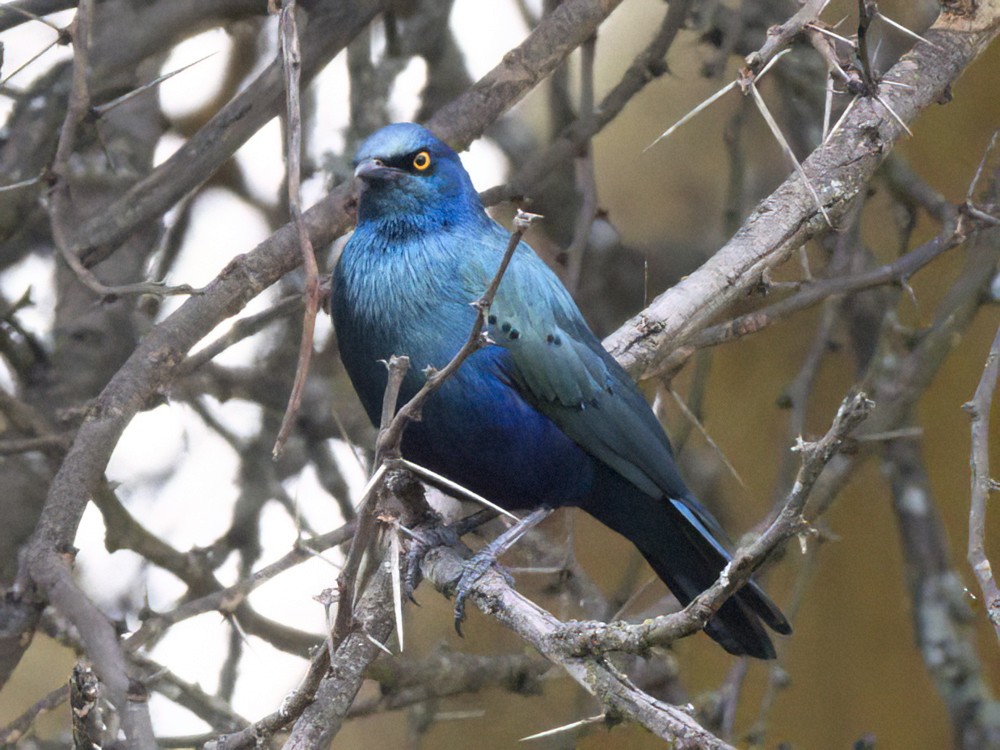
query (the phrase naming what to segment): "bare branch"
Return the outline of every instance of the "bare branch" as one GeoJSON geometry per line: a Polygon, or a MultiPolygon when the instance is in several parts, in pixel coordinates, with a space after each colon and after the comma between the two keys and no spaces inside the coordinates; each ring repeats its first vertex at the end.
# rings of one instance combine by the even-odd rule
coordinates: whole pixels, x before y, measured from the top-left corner
{"type": "Polygon", "coordinates": [[[825,279],[802,283],[801,291],[760,310],[744,314],[732,320],[708,327],[694,334],[687,342],[664,359],[662,366],[666,371],[674,371],[697,349],[720,344],[762,330],[772,324],[788,318],[793,314],[828,299],[891,283],[903,284],[911,276],[943,253],[959,245],[965,238],[953,220],[942,233],[889,264],[865,271],[856,275],[825,279]]]}
{"type": "Polygon", "coordinates": [[[987,503],[990,493],[997,491],[1000,486],[990,475],[989,457],[990,413],[993,395],[1000,372],[1000,327],[998,329],[986,361],[983,374],[972,399],[963,407],[970,415],[972,424],[971,495],[969,522],[968,561],[979,583],[984,600],[986,613],[1000,640],[1000,594],[986,550],[985,524],[987,503]]]}
{"type": "Polygon", "coordinates": [[[313,350],[313,339],[320,294],[319,273],[312,244],[302,216],[300,188],[301,177],[302,129],[300,105],[300,74],[302,65],[298,31],[295,18],[296,10],[295,0],[283,0],[279,24],[287,106],[286,127],[286,148],[288,200],[292,221],[297,231],[305,272],[305,308],[297,369],[287,408],[272,451],[272,456],[276,459],[280,456],[293,428],[300,408],[313,350]]]}
{"type": "MultiPolygon", "coordinates": [[[[570,676],[604,705],[607,720],[614,721],[627,718],[639,723],[658,736],[673,743],[680,750],[708,749],[713,750],[727,750],[731,747],[704,730],[683,710],[659,701],[642,692],[625,677],[604,660],[595,661],[570,655],[559,644],[559,635],[565,626],[550,614],[514,591],[498,571],[490,569],[475,584],[471,597],[478,607],[512,630],[546,657],[562,666],[570,676]]],[[[439,547],[431,551],[425,559],[422,568],[425,576],[440,590],[448,590],[462,577],[464,561],[451,548],[439,547]]]]}
{"type": "Polygon", "coordinates": [[[862,393],[855,393],[845,398],[827,434],[814,444],[801,441],[797,447],[802,456],[802,463],[794,484],[783,507],[767,529],[756,539],[735,553],[714,584],[696,597],[679,613],[658,617],[636,625],[624,623],[582,623],[568,626],[553,636],[559,647],[576,656],[614,651],[641,653],[653,646],[666,644],[700,630],[727,598],[741,587],[772,550],[791,537],[808,529],[810,524],[801,516],[808,496],[820,474],[857,426],[868,416],[875,404],[862,393]]]}
{"type": "MultiPolygon", "coordinates": [[[[757,283],[766,270],[776,267],[807,240],[826,229],[826,223],[798,176],[787,180],[755,210],[732,239],[697,270],[659,297],[645,310],[605,340],[605,345],[634,376],[651,377],[662,369],[662,358],[757,283]]],[[[907,124],[938,99],[961,71],[971,64],[1000,31],[1000,10],[995,3],[980,4],[971,15],[959,17],[943,11],[926,35],[937,47],[920,43],[884,75],[884,80],[912,84],[912,88],[893,87],[881,96],[907,124]]],[[[820,199],[835,226],[904,131],[876,101],[859,100],[834,136],[802,163],[809,181],[820,186],[820,199]]]]}

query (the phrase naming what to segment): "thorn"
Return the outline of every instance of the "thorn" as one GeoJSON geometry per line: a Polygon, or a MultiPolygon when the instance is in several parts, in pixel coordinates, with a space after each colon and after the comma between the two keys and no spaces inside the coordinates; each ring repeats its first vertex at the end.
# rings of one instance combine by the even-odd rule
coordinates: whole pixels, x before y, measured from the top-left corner
{"type": "Polygon", "coordinates": [[[0,80],[0,88],[5,87],[9,80],[37,60],[43,55],[59,43],[59,38],[45,47],[13,71],[4,79],[0,80]]]}
{"type": "Polygon", "coordinates": [[[524,742],[544,738],[571,731],[581,727],[600,722],[605,721],[605,714],[602,714],[590,717],[525,737],[521,738],[518,742],[524,742]]]}
{"type": "Polygon", "coordinates": [[[516,522],[521,521],[516,515],[472,491],[420,465],[402,458],[397,460],[401,466],[410,470],[417,474],[422,476],[473,501],[492,509],[512,519],[516,522]]]}
{"type": "Polygon", "coordinates": [[[890,26],[894,28],[913,39],[923,42],[941,51],[943,48],[899,23],[890,18],[877,9],[875,11],[875,17],[879,18],[890,26]]]}
{"type": "Polygon", "coordinates": [[[393,656],[392,651],[382,643],[376,639],[368,633],[365,633],[365,637],[373,644],[389,656],[393,656]]]}
{"type": "Polygon", "coordinates": [[[161,84],[176,75],[218,54],[220,54],[216,51],[175,70],[165,74],[104,104],[92,106],[89,112],[95,117],[100,117],[107,112],[125,103],[131,99],[161,84]]]}
{"type": "Polygon", "coordinates": [[[874,99],[880,103],[889,113],[910,137],[912,137],[913,133],[907,125],[882,97],[875,93],[874,99]]]}
{"type": "Polygon", "coordinates": [[[856,49],[856,43],[850,39],[834,32],[826,27],[813,23],[808,23],[806,27],[824,35],[828,36],[841,42],[849,46],[853,49],[856,49]]]}
{"type": "Polygon", "coordinates": [[[643,154],[658,143],[666,138],[680,127],[716,101],[729,91],[738,85],[736,81],[732,81],[691,110],[679,120],[660,135],[643,150],[643,154]]]}
{"type": "Polygon", "coordinates": [[[22,188],[31,186],[39,183],[43,180],[44,174],[40,174],[32,178],[31,178],[7,185],[0,186],[0,193],[16,190],[22,188]]]}
{"type": "Polygon", "coordinates": [[[795,169],[805,184],[818,209],[823,216],[828,226],[832,226],[832,222],[816,191],[777,124],[766,105],[755,84],[750,82],[749,89],[759,110],[782,149],[792,161],[795,169]]]}
{"type": "Polygon", "coordinates": [[[400,565],[400,549],[401,545],[398,522],[394,522],[395,531],[390,538],[390,552],[391,580],[393,595],[393,602],[400,653],[404,652],[404,630],[402,588],[400,565]]]}
{"type": "Polygon", "coordinates": [[[695,427],[716,453],[727,469],[744,490],[748,490],[748,486],[739,473],[720,447],[707,431],[702,423],[694,413],[690,409],[678,393],[672,387],[667,389],[684,415],[695,427]]]}
{"type": "Polygon", "coordinates": [[[848,105],[832,129],[824,140],[824,144],[828,142],[839,130],[841,126],[857,102],[859,97],[854,97],[848,105]]]}
{"type": "Polygon", "coordinates": [[[387,469],[387,463],[382,463],[369,479],[360,498],[354,506],[356,510],[362,506],[368,498],[375,486],[385,473],[387,469]]]}
{"type": "Polygon", "coordinates": [[[540,220],[544,218],[544,215],[528,212],[518,208],[513,221],[515,228],[522,232],[526,231],[535,220],[540,220]]]}

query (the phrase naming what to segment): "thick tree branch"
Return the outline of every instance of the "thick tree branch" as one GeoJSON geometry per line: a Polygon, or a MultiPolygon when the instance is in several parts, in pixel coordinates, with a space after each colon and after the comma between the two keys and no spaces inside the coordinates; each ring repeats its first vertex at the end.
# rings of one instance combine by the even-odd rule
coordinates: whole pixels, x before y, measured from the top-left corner
{"type": "Polygon", "coordinates": [[[983,374],[972,399],[965,407],[970,415],[972,424],[971,485],[971,503],[969,521],[968,561],[980,585],[987,615],[1000,640],[1000,594],[986,550],[986,508],[990,493],[1000,489],[1000,484],[990,476],[989,448],[991,403],[1000,371],[1000,327],[997,332],[987,358],[983,374]]]}
{"type": "MultiPolygon", "coordinates": [[[[764,272],[781,264],[809,239],[827,230],[826,222],[802,180],[794,174],[755,209],[734,237],[695,272],[686,277],[605,340],[606,347],[636,378],[652,377],[662,369],[662,359],[760,281],[764,272]]],[[[903,85],[882,85],[881,98],[906,123],[912,123],[923,110],[941,99],[946,90],[1000,32],[1000,0],[978,3],[962,3],[963,16],[944,11],[925,35],[935,46],[920,42],[884,75],[883,80],[903,85]]],[[[802,165],[806,176],[818,189],[821,202],[835,226],[905,131],[878,101],[860,99],[837,132],[828,142],[818,147],[802,165]]]]}
{"type": "Polygon", "coordinates": [[[930,678],[948,710],[954,731],[955,747],[964,750],[1000,747],[1000,706],[993,695],[977,649],[974,629],[975,615],[962,579],[951,566],[946,535],[923,463],[921,447],[917,441],[901,439],[888,442],[885,452],[885,463],[892,484],[893,506],[902,542],[907,581],[910,591],[915,638],[930,678]]]}
{"type": "MultiPolygon", "coordinates": [[[[642,692],[606,660],[571,656],[557,643],[564,624],[550,614],[516,592],[498,571],[491,569],[477,581],[471,599],[485,612],[516,633],[545,656],[563,667],[572,678],[603,704],[607,721],[612,724],[623,719],[636,721],[680,750],[708,749],[713,750],[731,749],[729,745],[708,733],[689,715],[681,709],[659,701],[642,692]]],[[[464,561],[453,549],[439,546],[428,554],[422,566],[424,574],[440,590],[450,590],[462,576],[464,561]]]]}
{"type": "MultiPolygon", "coordinates": [[[[279,58],[261,72],[254,81],[224,107],[174,154],[104,211],[96,214],[74,234],[73,249],[88,266],[98,263],[112,253],[117,245],[141,224],[160,216],[186,194],[207,180],[261,127],[280,113],[285,91],[282,63],[279,58]]],[[[382,0],[353,0],[349,3],[324,4],[313,9],[301,40],[301,79],[307,82],[363,28],[368,24],[383,5],[382,0]]]]}

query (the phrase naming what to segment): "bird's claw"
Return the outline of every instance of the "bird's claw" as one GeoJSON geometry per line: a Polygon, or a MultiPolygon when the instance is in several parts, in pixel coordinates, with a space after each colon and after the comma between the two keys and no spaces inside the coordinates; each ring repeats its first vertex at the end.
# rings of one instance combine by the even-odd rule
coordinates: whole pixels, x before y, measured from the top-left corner
{"type": "Polygon", "coordinates": [[[457,546],[460,540],[460,533],[454,526],[441,524],[433,524],[422,528],[414,529],[405,558],[404,579],[404,594],[411,602],[416,603],[413,593],[422,579],[421,564],[425,556],[433,549],[440,546],[457,546]]]}
{"type": "Polygon", "coordinates": [[[465,618],[465,603],[478,580],[494,565],[508,583],[513,583],[513,579],[507,571],[497,564],[497,552],[489,544],[466,561],[463,566],[463,573],[455,587],[454,621],[455,629],[459,636],[463,636],[461,625],[465,618]]]}

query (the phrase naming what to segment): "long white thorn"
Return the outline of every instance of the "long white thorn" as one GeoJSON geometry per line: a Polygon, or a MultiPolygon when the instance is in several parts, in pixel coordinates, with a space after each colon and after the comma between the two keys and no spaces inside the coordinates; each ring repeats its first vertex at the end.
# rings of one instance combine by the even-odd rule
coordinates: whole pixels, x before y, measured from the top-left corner
{"type": "Polygon", "coordinates": [[[824,100],[823,131],[822,142],[825,143],[829,134],[832,115],[832,107],[834,88],[833,80],[832,76],[828,76],[824,100]]]}
{"type": "Polygon", "coordinates": [[[913,133],[904,121],[899,116],[888,104],[881,96],[875,95],[874,97],[889,113],[910,137],[912,137],[913,133]]]}
{"type": "Polygon", "coordinates": [[[837,133],[850,112],[853,108],[858,100],[855,96],[850,102],[834,126],[830,131],[824,140],[824,144],[837,133]]]}
{"type": "Polygon", "coordinates": [[[791,160],[797,172],[805,184],[817,207],[829,226],[833,226],[830,218],[817,193],[780,129],[767,107],[756,86],[751,81],[749,88],[754,98],[755,103],[782,149],[791,160]]]}
{"type": "Polygon", "coordinates": [[[358,509],[365,503],[375,486],[385,473],[387,469],[385,464],[383,462],[372,475],[367,482],[360,498],[355,505],[355,509],[358,509]]]}
{"type": "Polygon", "coordinates": [[[645,152],[670,135],[680,127],[692,119],[698,114],[703,111],[737,85],[737,81],[732,81],[721,89],[699,104],[691,110],[659,136],[642,151],[645,152]]]}
{"type": "Polygon", "coordinates": [[[836,33],[829,29],[814,23],[806,24],[806,27],[837,40],[853,48],[856,48],[856,43],[852,40],[846,37],[836,33]]]}
{"type": "MultiPolygon", "coordinates": [[[[680,127],[700,113],[735,87],[740,85],[739,80],[734,80],[696,106],[658,137],[642,151],[645,152],[670,135],[680,127]]],[[[771,58],[756,76],[756,81],[764,76],[777,61],[791,50],[786,48],[771,58]]]]}
{"type": "Polygon", "coordinates": [[[790,47],[782,50],[769,60],[757,75],[754,80],[760,80],[780,59],[791,51],[790,47]]]}
{"type": "Polygon", "coordinates": [[[423,466],[404,459],[399,459],[399,464],[406,468],[439,484],[458,494],[507,516],[515,521],[520,520],[516,515],[472,491],[423,466]]]}
{"type": "Polygon", "coordinates": [[[924,37],[901,24],[891,19],[880,11],[876,11],[876,16],[889,25],[894,28],[913,39],[923,42],[939,50],[943,49],[924,37]]]}
{"type": "Polygon", "coordinates": [[[389,656],[393,656],[391,650],[385,646],[385,645],[369,634],[365,632],[365,637],[373,644],[378,648],[389,656]]]}
{"type": "Polygon", "coordinates": [[[391,578],[396,626],[400,654],[404,649],[404,630],[402,588],[400,565],[400,551],[401,545],[399,529],[394,526],[392,530],[390,542],[390,552],[391,578]]]}
{"type": "Polygon", "coordinates": [[[518,741],[524,742],[548,737],[567,732],[572,731],[578,728],[603,721],[606,718],[604,714],[593,716],[565,725],[522,738],[518,741]]]}

